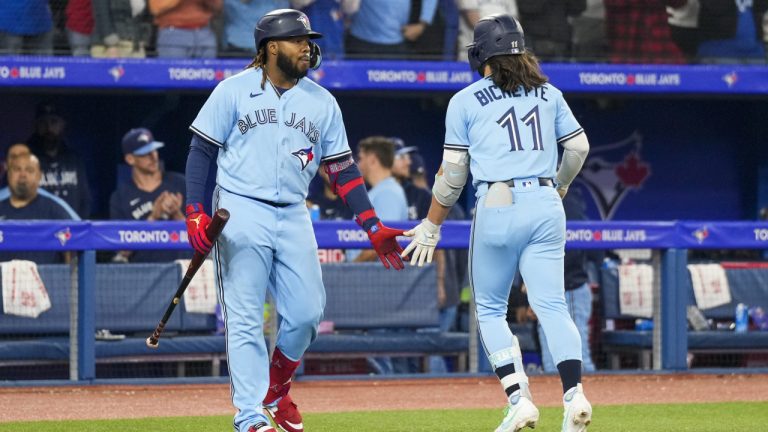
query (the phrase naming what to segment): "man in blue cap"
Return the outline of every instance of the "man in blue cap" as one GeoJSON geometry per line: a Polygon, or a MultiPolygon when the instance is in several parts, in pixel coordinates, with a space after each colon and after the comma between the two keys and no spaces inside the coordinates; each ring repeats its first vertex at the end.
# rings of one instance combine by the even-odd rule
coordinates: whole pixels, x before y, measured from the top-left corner
{"type": "MultiPolygon", "coordinates": [[[[120,184],[110,197],[110,219],[125,220],[186,220],[182,209],[182,204],[185,198],[185,177],[179,173],[162,171],[158,151],[164,144],[155,140],[151,132],[144,128],[135,128],[125,134],[121,143],[125,161],[131,168],[131,180],[120,184]]],[[[151,262],[173,261],[175,259],[191,256],[191,252],[181,251],[150,251],[121,251],[115,256],[114,261],[151,262]]]]}
{"type": "Polygon", "coordinates": [[[408,216],[409,220],[421,220],[426,216],[432,197],[430,189],[424,185],[416,185],[413,178],[414,172],[420,171],[423,176],[425,170],[423,159],[418,152],[418,147],[414,146],[405,146],[403,139],[396,137],[389,137],[395,147],[395,157],[392,169],[392,173],[397,179],[403,188],[405,193],[408,206],[408,216]]]}

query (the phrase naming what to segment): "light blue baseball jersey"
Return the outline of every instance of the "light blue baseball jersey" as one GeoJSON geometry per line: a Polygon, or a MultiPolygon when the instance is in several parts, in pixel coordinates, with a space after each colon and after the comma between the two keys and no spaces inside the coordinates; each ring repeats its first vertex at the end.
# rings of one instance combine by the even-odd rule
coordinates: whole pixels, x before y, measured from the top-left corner
{"type": "Polygon", "coordinates": [[[468,150],[471,158],[470,168],[475,186],[482,182],[504,181],[515,178],[538,177],[553,178],[556,173],[558,154],[557,143],[561,143],[581,133],[582,129],[573,115],[560,90],[548,83],[529,92],[524,91],[522,87],[513,92],[505,92],[498,88],[490,78],[483,78],[463,89],[452,97],[447,110],[445,144],[446,149],[468,150]]]}
{"type": "Polygon", "coordinates": [[[314,177],[321,162],[351,154],[340,109],[334,97],[326,90],[307,78],[300,79],[294,87],[280,95],[269,81],[261,88],[262,70],[250,68],[219,83],[213,91],[190,127],[193,132],[210,143],[219,146],[217,184],[231,193],[253,198],[291,204],[304,201],[308,192],[308,185],[314,177]]]}

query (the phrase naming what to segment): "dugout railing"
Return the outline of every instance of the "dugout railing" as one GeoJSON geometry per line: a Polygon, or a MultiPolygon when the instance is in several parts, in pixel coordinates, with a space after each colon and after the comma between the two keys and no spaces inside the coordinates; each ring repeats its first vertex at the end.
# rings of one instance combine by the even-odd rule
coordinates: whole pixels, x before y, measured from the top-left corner
{"type": "MultiPolygon", "coordinates": [[[[687,263],[690,250],[739,249],[768,250],[768,222],[717,222],[675,221],[671,222],[568,222],[567,247],[586,249],[648,249],[652,251],[648,262],[653,269],[652,330],[603,329],[598,350],[611,354],[646,354],[645,366],[656,369],[681,370],[688,368],[689,352],[768,351],[768,332],[750,331],[738,333],[726,329],[701,333],[688,331],[687,306],[691,303],[687,263]]],[[[19,222],[3,221],[0,225],[2,236],[0,251],[49,250],[70,253],[69,272],[66,265],[50,268],[41,267],[42,271],[52,271],[70,290],[62,295],[70,297],[67,328],[41,329],[63,337],[26,338],[24,332],[19,332],[16,322],[32,325],[33,319],[0,315],[0,328],[13,329],[11,338],[7,330],[0,332],[0,355],[18,352],[16,342],[33,351],[28,363],[43,365],[67,355],[70,380],[89,381],[97,378],[96,363],[102,349],[115,349],[95,340],[97,314],[110,314],[99,309],[98,286],[113,283],[109,277],[120,273],[120,264],[97,264],[97,251],[136,250],[188,250],[184,225],[176,222],[79,222],[69,221],[19,222]]],[[[469,319],[470,328],[466,341],[456,339],[422,339],[427,346],[409,348],[413,354],[446,353],[445,344],[456,344],[447,352],[465,351],[469,360],[468,369],[472,372],[484,371],[482,352],[473,319],[469,319]]],[[[367,236],[352,222],[318,222],[316,226],[316,237],[320,248],[367,248],[367,236]]],[[[144,315],[138,328],[153,328],[176,288],[173,280],[157,282],[163,287],[141,297],[154,308],[144,315]]],[[[468,248],[471,222],[446,222],[441,246],[447,248],[468,248]]],[[[733,290],[733,303],[746,294],[751,306],[768,306],[768,297],[748,280],[733,290]]],[[[178,309],[176,327],[198,330],[207,326],[212,318],[188,317],[178,309]]],[[[211,343],[195,338],[194,334],[189,338],[163,341],[170,357],[175,348],[184,353],[191,348],[183,344],[211,343]]],[[[126,356],[133,355],[135,361],[142,361],[142,341],[139,337],[132,346],[124,345],[126,356]]],[[[194,345],[193,350],[213,352],[221,360],[223,339],[210,346],[194,345]]],[[[610,297],[605,283],[598,294],[603,304],[610,297]]],[[[152,278],[150,270],[134,270],[143,277],[152,278]]],[[[720,305],[722,317],[734,305],[720,305]]],[[[396,227],[409,228],[413,224],[397,222],[396,227]]],[[[390,342],[401,345],[409,337],[403,334],[403,339],[390,342]]],[[[603,269],[602,273],[609,275],[616,269],[603,269]]],[[[143,307],[125,304],[126,309],[143,307]]],[[[419,321],[414,326],[430,324],[419,321]]],[[[332,349],[323,355],[333,356],[332,349]]],[[[631,316],[619,313],[618,318],[631,316]]],[[[622,366],[613,358],[614,365],[622,366]]],[[[392,353],[385,350],[380,355],[392,353]]]]}

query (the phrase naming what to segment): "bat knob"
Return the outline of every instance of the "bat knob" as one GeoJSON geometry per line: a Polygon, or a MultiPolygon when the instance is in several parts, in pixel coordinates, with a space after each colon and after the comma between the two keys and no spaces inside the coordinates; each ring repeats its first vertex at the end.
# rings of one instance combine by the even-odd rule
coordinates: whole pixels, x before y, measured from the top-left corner
{"type": "Polygon", "coordinates": [[[147,347],[154,349],[156,349],[159,347],[158,340],[150,336],[146,339],[146,343],[147,347]]]}

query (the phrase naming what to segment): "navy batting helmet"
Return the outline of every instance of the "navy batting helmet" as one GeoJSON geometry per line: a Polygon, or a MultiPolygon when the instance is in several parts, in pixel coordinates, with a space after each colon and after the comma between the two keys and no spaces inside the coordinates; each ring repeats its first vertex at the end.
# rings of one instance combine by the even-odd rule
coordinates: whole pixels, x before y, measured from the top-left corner
{"type": "Polygon", "coordinates": [[[525,50],[524,32],[519,22],[509,15],[505,14],[494,14],[481,18],[474,27],[474,41],[467,46],[470,65],[473,70],[478,70],[489,58],[500,55],[508,55],[523,54],[525,50]]]}
{"type": "Polygon", "coordinates": [[[312,31],[309,20],[305,14],[297,10],[289,9],[279,9],[270,12],[263,16],[257,23],[254,33],[256,50],[258,50],[262,44],[269,40],[299,36],[307,36],[311,39],[321,38],[322,34],[312,31]]]}

